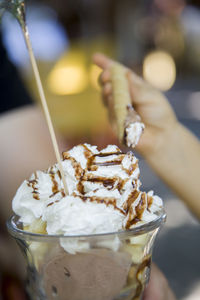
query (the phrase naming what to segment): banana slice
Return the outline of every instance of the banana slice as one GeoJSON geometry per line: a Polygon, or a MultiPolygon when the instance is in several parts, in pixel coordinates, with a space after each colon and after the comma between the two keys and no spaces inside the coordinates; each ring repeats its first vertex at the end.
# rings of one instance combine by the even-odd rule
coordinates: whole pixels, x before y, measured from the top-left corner
{"type": "Polygon", "coordinates": [[[26,226],[25,225],[23,229],[26,231],[39,234],[47,234],[46,229],[46,222],[42,221],[42,219],[40,218],[38,219],[37,219],[33,222],[32,223],[32,224],[26,226]]]}

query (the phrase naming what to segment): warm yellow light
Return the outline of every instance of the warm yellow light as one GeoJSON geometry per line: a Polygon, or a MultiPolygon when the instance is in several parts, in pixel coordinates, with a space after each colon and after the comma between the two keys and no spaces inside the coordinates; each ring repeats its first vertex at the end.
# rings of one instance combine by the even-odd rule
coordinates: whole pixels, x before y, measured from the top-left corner
{"type": "Polygon", "coordinates": [[[100,68],[97,66],[93,64],[91,65],[90,74],[90,79],[92,86],[98,90],[100,90],[100,87],[98,79],[101,72],[102,72],[101,68],[100,68]]]}
{"type": "Polygon", "coordinates": [[[80,66],[65,66],[61,67],[58,66],[53,69],[49,76],[48,80],[48,84],[50,91],[58,95],[62,95],[79,93],[83,91],[85,88],[87,84],[87,78],[85,72],[85,70],[80,66]]]}
{"type": "Polygon", "coordinates": [[[48,76],[47,83],[49,90],[53,93],[59,95],[63,95],[76,94],[82,92],[87,87],[88,83],[88,76],[86,70],[86,61],[84,53],[80,50],[75,47],[72,47],[58,60],[48,76]]]}
{"type": "Polygon", "coordinates": [[[156,51],[147,55],[144,60],[143,67],[143,75],[146,80],[157,88],[163,91],[169,90],[173,85],[175,81],[176,77],[176,68],[175,63],[171,55],[163,51],[156,51]]]}

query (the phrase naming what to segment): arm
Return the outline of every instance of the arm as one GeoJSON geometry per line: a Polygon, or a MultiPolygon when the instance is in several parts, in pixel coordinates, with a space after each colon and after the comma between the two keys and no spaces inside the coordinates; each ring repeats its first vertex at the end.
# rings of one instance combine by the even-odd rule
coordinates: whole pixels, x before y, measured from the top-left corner
{"type": "Polygon", "coordinates": [[[168,283],[167,280],[163,274],[158,268],[155,264],[152,264],[150,278],[149,282],[147,286],[144,291],[144,293],[143,300],[176,300],[175,296],[168,283]]]}
{"type": "Polygon", "coordinates": [[[144,156],[147,161],[157,173],[168,185],[185,203],[192,212],[200,219],[200,202],[199,198],[200,190],[200,144],[196,137],[189,131],[183,126],[178,122],[175,127],[163,138],[163,143],[149,155],[145,151],[144,156]]]}
{"type": "Polygon", "coordinates": [[[39,108],[33,105],[20,108],[7,113],[2,114],[0,118],[0,138],[1,142],[0,153],[0,168],[1,172],[0,185],[1,194],[0,205],[0,213],[4,220],[4,221],[12,214],[11,205],[12,199],[22,181],[29,177],[36,170],[41,169],[45,170],[50,165],[56,161],[47,126],[43,115],[39,108]]]}
{"type": "MultiPolygon", "coordinates": [[[[145,124],[145,130],[136,148],[135,148],[147,161],[155,171],[168,185],[185,203],[198,218],[200,218],[200,201],[198,200],[200,189],[200,178],[199,174],[200,166],[200,144],[197,138],[183,126],[179,123],[171,107],[163,94],[151,86],[130,70],[125,68],[129,84],[129,88],[133,106],[145,124]]],[[[111,65],[115,62],[101,54],[96,54],[93,59],[95,63],[103,69],[103,72],[100,79],[102,86],[102,91],[104,103],[108,108],[109,114],[112,124],[116,124],[115,116],[113,113],[113,101],[112,84],[110,70],[111,65]]]]}

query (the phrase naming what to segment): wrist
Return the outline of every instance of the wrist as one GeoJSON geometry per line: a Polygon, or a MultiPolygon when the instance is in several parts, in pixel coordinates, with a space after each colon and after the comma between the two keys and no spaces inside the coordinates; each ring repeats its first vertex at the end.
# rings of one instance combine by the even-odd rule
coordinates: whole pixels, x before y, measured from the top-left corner
{"type": "Polygon", "coordinates": [[[161,129],[159,133],[158,132],[150,144],[152,145],[145,148],[141,151],[141,153],[146,160],[150,165],[154,166],[160,163],[162,165],[163,162],[173,158],[172,157],[174,152],[177,148],[178,139],[181,134],[182,128],[181,130],[182,125],[176,120],[175,121],[168,125],[165,129],[161,129]]]}

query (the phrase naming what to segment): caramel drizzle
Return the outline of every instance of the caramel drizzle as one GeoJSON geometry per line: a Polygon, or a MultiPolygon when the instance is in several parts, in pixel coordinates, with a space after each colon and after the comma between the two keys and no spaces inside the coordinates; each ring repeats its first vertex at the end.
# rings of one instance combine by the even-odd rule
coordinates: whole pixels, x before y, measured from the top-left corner
{"type": "Polygon", "coordinates": [[[138,197],[140,193],[139,191],[135,190],[133,190],[129,196],[126,202],[124,203],[123,208],[124,209],[126,213],[128,213],[131,207],[131,206],[135,201],[138,197]]]}
{"type": "Polygon", "coordinates": [[[108,152],[104,153],[101,152],[97,154],[94,154],[95,157],[106,157],[114,155],[125,155],[125,153],[124,153],[119,150],[119,151],[112,152],[108,152]]]}
{"type": "Polygon", "coordinates": [[[85,197],[87,196],[74,195],[74,197],[78,197],[82,199],[84,202],[88,200],[90,202],[96,202],[101,204],[105,204],[107,206],[111,205],[117,210],[124,215],[125,215],[125,212],[117,206],[116,199],[113,197],[100,197],[94,196],[90,197],[90,196],[85,197]]]}
{"type": "Polygon", "coordinates": [[[53,193],[50,197],[53,195],[54,195],[59,192],[58,185],[58,183],[55,178],[55,173],[50,173],[50,175],[52,182],[53,186],[52,184],[52,193],[53,193]]]}
{"type": "Polygon", "coordinates": [[[130,169],[127,169],[122,166],[122,168],[130,177],[134,171],[138,168],[138,162],[134,163],[136,164],[131,164],[129,168],[130,169]]]}
{"type": "Polygon", "coordinates": [[[86,174],[83,178],[83,182],[87,181],[95,183],[102,183],[102,184],[107,190],[111,190],[115,188],[117,188],[119,192],[120,193],[121,193],[123,188],[125,184],[128,180],[128,178],[124,179],[120,179],[122,178],[116,176],[111,178],[100,177],[96,177],[91,174],[86,174]]]}
{"type": "Polygon", "coordinates": [[[137,223],[137,222],[141,221],[142,216],[144,211],[147,206],[146,197],[146,193],[144,192],[138,192],[141,193],[141,197],[139,202],[135,208],[135,216],[133,219],[133,214],[134,216],[132,207],[130,207],[129,212],[129,217],[126,225],[126,229],[129,229],[132,225],[137,223]]]}
{"type": "Polygon", "coordinates": [[[56,203],[60,201],[58,200],[56,200],[50,203],[45,207],[47,207],[51,206],[56,203]]]}
{"type": "Polygon", "coordinates": [[[83,177],[84,177],[85,173],[85,172],[84,170],[82,175],[82,176],[81,176],[79,181],[77,185],[77,189],[80,194],[84,195],[85,194],[84,187],[83,183],[84,183],[83,177]]]}
{"type": "Polygon", "coordinates": [[[111,152],[109,153],[101,153],[93,155],[93,157],[90,161],[90,165],[88,166],[91,166],[91,161],[94,165],[99,166],[107,166],[120,165],[125,155],[121,152],[111,152]],[[117,158],[115,158],[109,161],[105,162],[92,162],[94,161],[96,157],[108,157],[113,155],[117,155],[117,158]]]}
{"type": "Polygon", "coordinates": [[[148,208],[147,208],[149,212],[150,210],[151,205],[152,206],[153,201],[153,197],[148,195],[147,196],[147,204],[148,208]]]}
{"type": "MultiPolygon", "coordinates": [[[[119,150],[114,152],[93,154],[91,150],[85,145],[82,145],[84,149],[84,155],[87,161],[86,166],[86,170],[83,170],[80,165],[75,159],[70,156],[68,152],[63,152],[63,159],[70,159],[75,170],[75,175],[78,180],[77,189],[79,193],[78,197],[80,197],[83,201],[87,200],[91,202],[105,203],[107,205],[112,205],[115,209],[119,210],[122,214],[130,216],[126,227],[129,228],[133,224],[139,221],[142,216],[141,209],[141,202],[136,207],[136,216],[133,220],[133,209],[131,206],[138,197],[141,192],[139,191],[133,186],[134,189],[129,196],[122,209],[117,206],[115,198],[103,198],[94,196],[90,197],[85,197],[84,184],[84,182],[88,181],[96,183],[102,183],[103,186],[109,190],[111,190],[116,187],[120,193],[128,179],[122,179],[116,176],[112,178],[108,178],[97,176],[92,175],[94,174],[88,174],[87,171],[96,171],[99,166],[107,166],[120,165],[125,155],[119,150]],[[113,155],[118,156],[110,161],[101,163],[95,162],[95,157],[108,157],[113,155]]],[[[135,163],[131,164],[128,169],[122,166],[122,169],[130,176],[135,170],[138,166],[138,161],[135,163]]],[[[142,201],[144,196],[141,196],[140,202],[142,201]]],[[[76,194],[73,196],[77,196],[76,194]]]]}
{"type": "Polygon", "coordinates": [[[33,198],[36,200],[40,200],[39,195],[38,188],[36,186],[37,182],[38,183],[37,179],[37,175],[38,174],[34,173],[35,177],[35,179],[31,180],[30,179],[27,183],[27,185],[33,189],[32,194],[33,194],[33,198]]]}
{"type": "Polygon", "coordinates": [[[59,169],[58,168],[57,173],[58,175],[60,180],[62,180],[62,177],[59,169]]]}
{"type": "Polygon", "coordinates": [[[70,160],[72,164],[73,169],[74,167],[75,175],[75,176],[78,181],[83,174],[83,170],[84,171],[81,166],[80,163],[77,162],[74,158],[70,156],[68,152],[63,152],[63,159],[66,160],[70,160]]]}
{"type": "Polygon", "coordinates": [[[84,149],[84,155],[87,160],[87,167],[85,167],[89,170],[91,170],[91,167],[95,158],[95,157],[90,149],[88,149],[88,147],[84,144],[82,145],[84,149]]]}
{"type": "MultiPolygon", "coordinates": [[[[116,199],[112,197],[99,197],[95,196],[89,197],[83,196],[85,195],[84,186],[84,182],[88,181],[96,183],[101,183],[107,190],[111,190],[117,188],[120,194],[121,193],[125,184],[130,178],[122,179],[117,176],[110,178],[95,176],[92,174],[86,172],[89,171],[95,171],[101,166],[107,166],[120,165],[122,161],[125,156],[125,154],[120,151],[120,149],[114,152],[93,154],[91,150],[85,145],[82,145],[84,149],[84,155],[87,161],[86,170],[84,170],[78,162],[67,152],[63,152],[63,159],[70,160],[75,172],[75,176],[78,181],[77,186],[78,195],[73,192],[73,196],[78,197],[82,199],[82,201],[88,201],[92,202],[103,203],[107,206],[111,205],[117,210],[124,215],[130,215],[126,224],[126,229],[128,229],[134,224],[141,220],[144,211],[148,203],[148,209],[152,204],[154,198],[148,195],[146,200],[146,194],[137,190],[137,179],[134,181],[132,183],[134,190],[130,194],[128,198],[121,209],[117,206],[116,199]],[[108,157],[113,155],[118,156],[110,161],[101,163],[95,162],[95,157],[108,157]],[[139,196],[141,192],[141,198],[139,202],[134,211],[132,205],[136,200],[139,196]]],[[[49,197],[52,197],[59,192],[61,192],[62,196],[66,196],[63,189],[59,190],[58,183],[55,178],[56,173],[61,181],[61,175],[59,169],[55,174],[54,168],[50,168],[49,172],[52,182],[52,195],[49,197]]],[[[35,179],[28,182],[28,186],[32,187],[33,191],[33,197],[39,201],[39,196],[38,189],[35,185],[38,183],[37,179],[37,175],[35,172],[35,179]]],[[[127,169],[122,166],[122,169],[130,176],[135,170],[138,166],[138,162],[131,164],[129,168],[127,169]]],[[[46,206],[49,207],[60,200],[55,201],[50,203],[46,206]]]]}
{"type": "MultiPolygon", "coordinates": [[[[52,167],[51,167],[48,173],[50,175],[52,182],[52,193],[49,197],[51,198],[52,197],[59,192],[61,192],[62,195],[64,198],[65,194],[63,189],[59,190],[58,185],[58,183],[55,178],[55,174],[52,167]]],[[[37,200],[40,200],[38,189],[39,188],[35,186],[38,184],[38,177],[36,172],[34,172],[35,179],[27,181],[27,185],[33,189],[32,194],[33,194],[33,198],[37,200]]],[[[59,170],[56,173],[59,177],[61,181],[61,175],[59,170]]]]}

